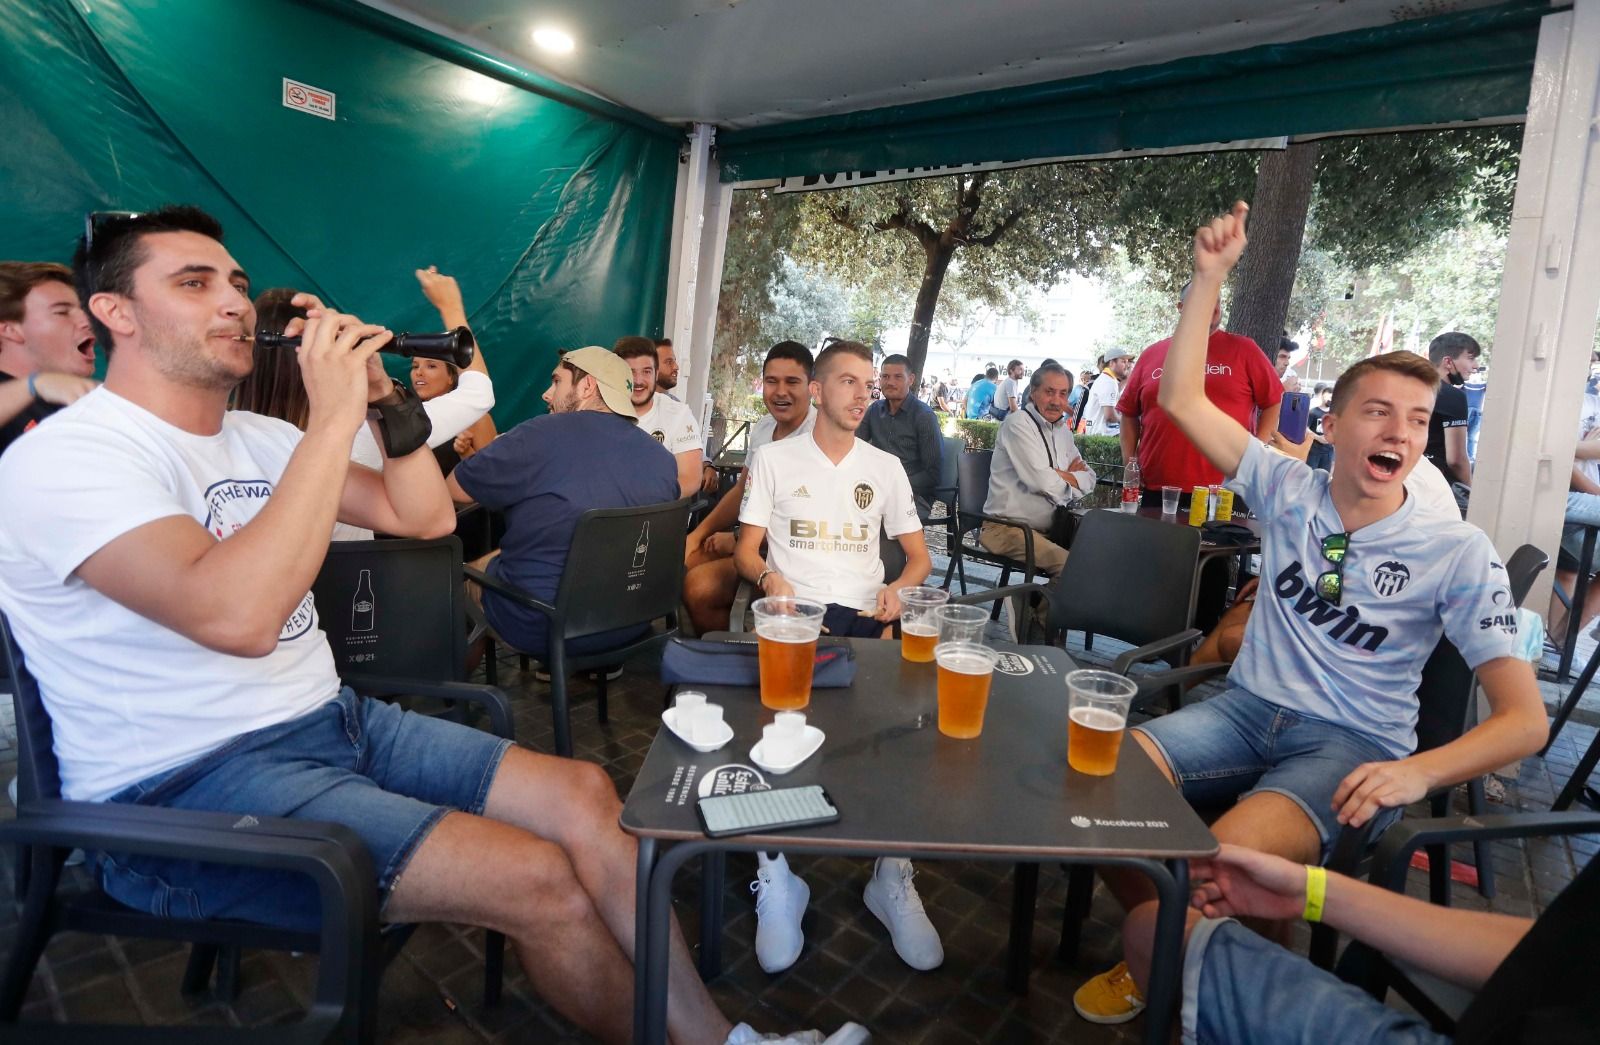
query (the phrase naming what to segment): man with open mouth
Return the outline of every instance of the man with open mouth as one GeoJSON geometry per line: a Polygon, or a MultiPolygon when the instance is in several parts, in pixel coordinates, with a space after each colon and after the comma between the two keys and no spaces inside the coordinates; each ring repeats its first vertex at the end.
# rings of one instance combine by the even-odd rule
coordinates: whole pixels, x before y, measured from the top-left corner
{"type": "MultiPolygon", "coordinates": [[[[1262,521],[1262,585],[1225,693],[1130,730],[1136,745],[1192,803],[1229,807],[1212,828],[1218,839],[1312,866],[1325,862],[1342,827],[1372,824],[1373,838],[1411,803],[1436,790],[1480,775],[1538,750],[1548,730],[1531,666],[1514,655],[1518,628],[1506,572],[1485,533],[1463,522],[1431,517],[1425,526],[1404,481],[1423,455],[1439,377],[1426,358],[1405,351],[1382,354],[1352,366],[1336,383],[1322,430],[1339,463],[1331,474],[1267,449],[1205,396],[1206,331],[1223,283],[1245,248],[1245,203],[1196,232],[1194,279],[1160,379],[1159,406],[1201,453],[1246,496],[1262,521]],[[1418,687],[1422,669],[1442,637],[1448,638],[1481,682],[1491,710],[1481,723],[1448,744],[1417,752],[1418,687]]],[[[1088,982],[1073,999],[1080,1014],[1096,1022],[1122,1022],[1143,1009],[1139,986],[1124,963],[1088,982]]],[[[1245,931],[1236,923],[1205,923],[1191,910],[1184,982],[1190,994],[1208,953],[1227,954],[1245,931]]],[[[1103,877],[1123,907],[1147,919],[1156,895],[1148,883],[1107,871],[1103,877]]],[[[1228,1037],[1196,1030],[1196,1004],[1185,998],[1184,1039],[1228,1037]]],[[[1198,1007],[1227,1008],[1227,1001],[1201,996],[1198,1007]]]]}
{"type": "Polygon", "coordinates": [[[80,306],[70,270],[58,263],[0,261],[0,454],[23,433],[94,388],[96,383],[90,379],[95,367],[95,341],[85,310],[80,306]]]}

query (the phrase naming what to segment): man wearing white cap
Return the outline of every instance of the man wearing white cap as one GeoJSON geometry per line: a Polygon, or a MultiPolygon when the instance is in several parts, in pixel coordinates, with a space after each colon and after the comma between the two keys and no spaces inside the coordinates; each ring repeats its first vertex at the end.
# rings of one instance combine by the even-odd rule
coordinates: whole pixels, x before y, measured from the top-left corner
{"type": "MultiPolygon", "coordinates": [[[[458,465],[446,482],[456,502],[475,502],[505,515],[506,531],[499,554],[486,564],[486,572],[541,599],[553,599],[566,563],[566,556],[578,518],[589,509],[637,506],[676,500],[680,497],[676,461],[670,452],[637,427],[632,400],[632,374],[628,363],[604,348],[590,346],[565,353],[552,372],[551,385],[542,397],[552,413],[525,421],[458,465]]],[[[536,656],[546,651],[547,618],[487,591],[481,595],[485,616],[497,633],[518,648],[536,656]]],[[[609,632],[568,642],[569,654],[614,648],[638,637],[633,631],[609,632]]]]}
{"type": "Polygon", "coordinates": [[[1122,383],[1126,380],[1134,362],[1131,351],[1118,347],[1107,350],[1102,359],[1103,369],[1091,386],[1084,403],[1083,414],[1085,434],[1117,436],[1120,431],[1120,419],[1116,407],[1120,395],[1122,383]]]}

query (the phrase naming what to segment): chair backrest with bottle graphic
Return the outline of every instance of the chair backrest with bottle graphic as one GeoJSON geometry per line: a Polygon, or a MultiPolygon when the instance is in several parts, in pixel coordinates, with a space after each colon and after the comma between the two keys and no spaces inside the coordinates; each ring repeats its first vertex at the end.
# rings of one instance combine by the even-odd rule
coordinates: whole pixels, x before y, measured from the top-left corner
{"type": "Polygon", "coordinates": [[[428,540],[409,539],[333,542],[312,589],[321,629],[326,632],[340,676],[349,674],[444,681],[462,681],[466,642],[461,540],[454,535],[428,540]]]}

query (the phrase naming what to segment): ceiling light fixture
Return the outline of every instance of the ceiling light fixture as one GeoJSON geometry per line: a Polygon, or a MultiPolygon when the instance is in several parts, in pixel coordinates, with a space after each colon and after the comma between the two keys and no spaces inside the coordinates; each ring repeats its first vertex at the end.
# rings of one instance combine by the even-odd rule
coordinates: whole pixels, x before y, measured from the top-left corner
{"type": "Polygon", "coordinates": [[[556,54],[569,54],[575,49],[575,42],[573,37],[565,31],[552,27],[545,26],[535,29],[532,35],[534,44],[545,51],[556,54]]]}

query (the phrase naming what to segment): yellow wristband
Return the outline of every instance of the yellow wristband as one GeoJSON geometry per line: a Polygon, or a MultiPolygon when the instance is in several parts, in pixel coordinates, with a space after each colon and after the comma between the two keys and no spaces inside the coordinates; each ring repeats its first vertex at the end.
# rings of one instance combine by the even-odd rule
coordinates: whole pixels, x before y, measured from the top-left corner
{"type": "Polygon", "coordinates": [[[1327,873],[1324,867],[1307,865],[1306,899],[1303,917],[1305,921],[1313,923],[1320,922],[1323,916],[1326,894],[1327,873]]]}

